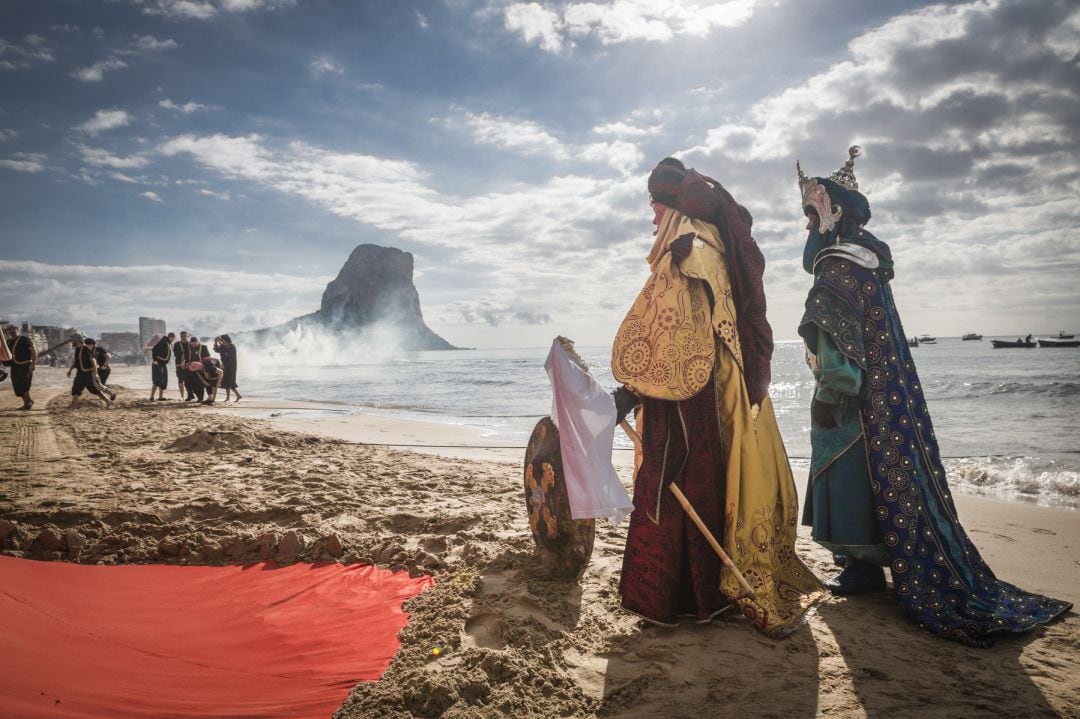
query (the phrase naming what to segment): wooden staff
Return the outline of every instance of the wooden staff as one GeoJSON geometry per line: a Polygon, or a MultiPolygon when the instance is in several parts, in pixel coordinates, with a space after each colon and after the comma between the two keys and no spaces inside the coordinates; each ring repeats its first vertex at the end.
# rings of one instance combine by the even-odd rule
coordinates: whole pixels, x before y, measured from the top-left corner
{"type": "MultiPolygon", "coordinates": [[[[677,485],[672,482],[668,484],[668,488],[675,496],[684,510],[706,539],[723,564],[733,573],[743,592],[737,599],[743,597],[756,598],[756,594],[736,565],[727,554],[691,504],[689,500],[677,485]]],[[[619,424],[637,448],[641,450],[642,442],[637,432],[624,420],[619,424]]]]}

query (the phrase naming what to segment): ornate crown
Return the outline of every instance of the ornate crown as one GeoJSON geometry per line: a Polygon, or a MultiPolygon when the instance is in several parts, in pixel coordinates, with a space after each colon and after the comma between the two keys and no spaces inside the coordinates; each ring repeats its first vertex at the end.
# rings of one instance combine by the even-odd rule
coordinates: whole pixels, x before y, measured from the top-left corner
{"type": "Polygon", "coordinates": [[[855,158],[861,155],[861,148],[857,145],[853,145],[848,150],[849,158],[839,170],[831,174],[829,179],[848,190],[858,191],[859,187],[853,171],[853,167],[855,158]]]}

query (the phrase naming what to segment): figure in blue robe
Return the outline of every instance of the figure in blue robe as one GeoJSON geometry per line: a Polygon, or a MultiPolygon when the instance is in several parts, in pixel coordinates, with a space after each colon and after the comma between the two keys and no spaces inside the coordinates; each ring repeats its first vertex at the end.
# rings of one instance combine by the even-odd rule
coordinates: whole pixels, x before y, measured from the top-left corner
{"type": "Polygon", "coordinates": [[[811,473],[803,520],[815,540],[846,560],[844,571],[827,585],[835,594],[853,594],[886,589],[884,566],[890,567],[896,597],[919,625],[943,637],[978,646],[989,646],[997,634],[1024,632],[1066,613],[1072,604],[1024,591],[995,577],[961,526],[948,484],[922,388],[889,285],[894,273],[890,248],[864,229],[872,214],[866,197],[859,192],[852,167],[860,149],[852,146],[846,165],[828,178],[807,178],[797,164],[803,208],[809,220],[802,266],[815,277],[799,328],[817,384],[811,410],[811,473]]]}

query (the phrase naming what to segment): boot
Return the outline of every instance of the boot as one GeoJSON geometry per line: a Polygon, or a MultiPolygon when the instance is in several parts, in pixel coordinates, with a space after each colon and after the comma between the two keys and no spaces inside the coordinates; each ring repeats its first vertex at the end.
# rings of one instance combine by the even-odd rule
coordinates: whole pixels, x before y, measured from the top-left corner
{"type": "Polygon", "coordinates": [[[845,596],[884,591],[887,586],[883,567],[852,559],[848,559],[846,568],[836,577],[824,583],[826,587],[833,595],[845,596]]]}

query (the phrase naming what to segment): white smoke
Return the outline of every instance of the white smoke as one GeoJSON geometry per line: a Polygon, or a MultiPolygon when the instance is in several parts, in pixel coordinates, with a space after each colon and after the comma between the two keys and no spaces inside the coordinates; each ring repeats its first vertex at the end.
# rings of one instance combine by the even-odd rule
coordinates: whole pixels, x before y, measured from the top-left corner
{"type": "Polygon", "coordinates": [[[406,353],[403,335],[399,327],[387,322],[377,322],[361,330],[343,331],[328,329],[317,322],[299,321],[295,327],[279,335],[256,340],[254,335],[240,335],[234,338],[238,351],[238,377],[264,379],[293,375],[315,369],[341,368],[382,365],[406,353]]]}

